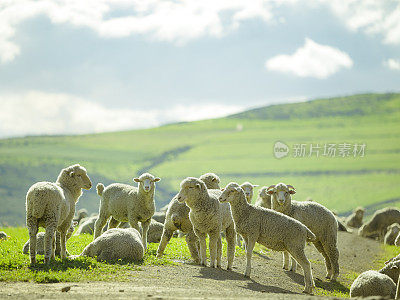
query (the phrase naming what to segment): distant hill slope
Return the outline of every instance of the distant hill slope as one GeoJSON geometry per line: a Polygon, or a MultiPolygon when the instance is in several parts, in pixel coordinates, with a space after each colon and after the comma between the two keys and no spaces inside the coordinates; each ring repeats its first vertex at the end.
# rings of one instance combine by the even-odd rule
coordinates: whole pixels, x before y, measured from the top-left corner
{"type": "MultiPolygon", "coordinates": [[[[93,184],[119,182],[134,184],[132,180],[138,173],[148,171],[162,178],[157,184],[156,204],[159,208],[168,203],[174,194],[178,192],[180,181],[188,176],[199,176],[203,173],[214,172],[221,176],[223,186],[231,181],[249,181],[261,186],[282,182],[290,183],[298,189],[295,199],[303,200],[309,197],[341,213],[347,213],[359,205],[367,206],[370,212],[383,205],[396,205],[400,203],[400,191],[397,186],[400,178],[400,94],[367,94],[290,104],[284,104],[255,109],[225,118],[167,125],[152,129],[73,136],[46,136],[6,139],[0,140],[0,223],[11,224],[24,224],[25,212],[25,194],[30,185],[38,181],[54,181],[62,168],[71,164],[79,163],[86,167],[93,184]],[[285,143],[290,149],[288,156],[280,159],[274,157],[274,146],[277,141],[285,143]],[[334,157],[324,155],[324,146],[334,144],[337,152],[334,157]],[[366,145],[365,156],[353,155],[353,147],[362,144],[366,145]],[[339,146],[345,144],[350,146],[347,156],[341,157],[339,146]],[[304,156],[296,155],[296,150],[303,144],[304,156]],[[310,146],[315,150],[310,155],[310,146]]],[[[91,212],[98,212],[99,198],[93,188],[83,194],[77,208],[86,207],[91,212]]]]}

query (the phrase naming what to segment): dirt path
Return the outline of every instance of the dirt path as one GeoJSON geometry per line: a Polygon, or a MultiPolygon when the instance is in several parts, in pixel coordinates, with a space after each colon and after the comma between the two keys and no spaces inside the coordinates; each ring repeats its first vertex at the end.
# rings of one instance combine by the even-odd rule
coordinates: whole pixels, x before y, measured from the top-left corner
{"type": "MultiPolygon", "coordinates": [[[[252,279],[244,278],[245,256],[236,257],[233,272],[220,269],[214,269],[202,267],[188,263],[183,263],[176,266],[145,266],[141,271],[133,272],[131,282],[96,282],[47,284],[25,283],[0,283],[0,299],[35,299],[39,298],[52,299],[59,298],[78,299],[99,299],[145,298],[150,299],[173,298],[252,298],[267,297],[271,299],[306,299],[311,297],[301,294],[303,287],[303,274],[301,268],[295,273],[282,271],[282,253],[271,252],[266,255],[253,255],[252,279]],[[61,292],[62,287],[72,286],[68,293],[61,292]]],[[[361,272],[371,268],[375,260],[382,250],[381,245],[373,240],[360,238],[354,234],[339,232],[339,242],[341,273],[338,283],[332,283],[325,280],[325,270],[321,255],[311,246],[306,247],[307,255],[312,263],[314,278],[317,287],[321,287],[327,290],[347,290],[342,284],[346,281],[345,273],[352,272],[361,272]]],[[[319,299],[315,296],[311,299],[319,299]]]]}

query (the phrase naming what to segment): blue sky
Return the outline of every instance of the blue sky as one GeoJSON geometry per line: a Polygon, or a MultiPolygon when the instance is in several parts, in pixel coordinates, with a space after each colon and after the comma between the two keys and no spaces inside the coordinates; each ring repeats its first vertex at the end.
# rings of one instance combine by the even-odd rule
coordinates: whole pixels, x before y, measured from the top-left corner
{"type": "Polygon", "coordinates": [[[189,0],[185,1],[151,0],[84,0],[5,0],[0,6],[0,137],[17,136],[32,134],[67,134],[108,131],[155,126],[169,122],[217,117],[227,115],[250,107],[362,92],[400,91],[400,2],[388,0],[256,0],[252,1],[224,0],[189,0]]]}

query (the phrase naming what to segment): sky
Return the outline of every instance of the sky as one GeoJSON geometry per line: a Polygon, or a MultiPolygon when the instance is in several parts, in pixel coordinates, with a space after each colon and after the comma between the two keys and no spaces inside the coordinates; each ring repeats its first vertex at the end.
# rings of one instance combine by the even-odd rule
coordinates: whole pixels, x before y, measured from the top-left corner
{"type": "Polygon", "coordinates": [[[0,138],[44,134],[77,134],[151,127],[178,121],[189,121],[224,116],[253,107],[366,92],[395,92],[400,90],[400,1],[382,0],[180,0],[0,0],[0,138]]]}

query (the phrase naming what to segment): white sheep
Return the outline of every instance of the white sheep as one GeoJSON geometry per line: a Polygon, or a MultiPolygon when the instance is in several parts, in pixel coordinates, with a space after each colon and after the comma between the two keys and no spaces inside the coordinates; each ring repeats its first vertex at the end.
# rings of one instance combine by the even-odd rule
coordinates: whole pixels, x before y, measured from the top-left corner
{"type": "Polygon", "coordinates": [[[246,246],[247,265],[246,266],[245,276],[250,276],[251,270],[251,257],[256,241],[266,247],[276,251],[288,251],[303,268],[305,285],[304,293],[312,294],[312,288],[314,284],[310,263],[305,254],[304,248],[307,241],[315,241],[316,237],[307,227],[298,221],[290,217],[278,212],[249,204],[246,200],[244,192],[237,183],[229,183],[219,198],[220,202],[229,202],[237,231],[241,234],[244,239],[246,246]]]}
{"type": "Polygon", "coordinates": [[[94,239],[96,239],[101,233],[101,231],[108,219],[112,216],[112,218],[109,224],[109,228],[114,228],[118,226],[119,222],[128,222],[134,228],[139,230],[138,223],[140,221],[143,229],[142,238],[144,249],[147,250],[147,233],[151,219],[155,211],[154,195],[155,191],[155,183],[161,180],[148,173],[144,173],[140,177],[132,179],[139,184],[137,188],[126,184],[115,183],[110,185],[105,188],[103,184],[99,183],[97,186],[97,192],[101,199],[99,213],[99,217],[95,224],[94,239]]]}
{"type": "Polygon", "coordinates": [[[357,207],[350,216],[347,217],[345,221],[347,226],[354,228],[359,228],[362,226],[363,222],[363,218],[365,211],[366,210],[362,207],[357,207]]]}
{"type": "Polygon", "coordinates": [[[44,250],[45,248],[45,263],[48,264],[51,258],[55,258],[55,250],[52,245],[56,230],[60,232],[61,236],[61,257],[63,260],[66,256],[66,235],[75,213],[75,206],[79,198],[82,194],[82,189],[90,189],[92,184],[87,174],[86,169],[77,164],[61,170],[56,182],[40,182],[36,183],[29,188],[26,197],[26,223],[28,228],[30,240],[30,260],[31,264],[36,263],[36,238],[39,226],[46,228],[45,241],[44,250]]]}
{"type": "Polygon", "coordinates": [[[217,189],[208,189],[202,180],[192,177],[188,177],[180,183],[181,188],[177,197],[179,202],[185,202],[190,209],[189,216],[194,231],[199,240],[200,248],[200,264],[207,266],[206,243],[206,236],[209,235],[210,267],[221,266],[222,245],[221,238],[221,231],[225,231],[228,249],[227,251],[228,263],[227,268],[229,271],[232,267],[235,251],[235,239],[236,235],[230,207],[227,203],[223,204],[218,201],[221,191],[217,189]]]}
{"type": "MultiPolygon", "coordinates": [[[[251,204],[255,187],[258,187],[258,185],[254,185],[249,182],[243,182],[245,183],[241,184],[241,187],[245,193],[247,201],[251,204]]],[[[241,243],[242,239],[240,235],[238,233],[236,237],[237,241],[237,245],[241,247],[242,246],[241,243]]]]}
{"type": "Polygon", "coordinates": [[[255,203],[256,206],[258,206],[266,208],[271,209],[271,195],[267,193],[268,186],[264,186],[259,190],[257,199],[255,203]]]}
{"type": "Polygon", "coordinates": [[[89,217],[88,212],[85,208],[83,208],[78,210],[75,217],[74,216],[74,221],[78,222],[78,224],[79,224],[81,220],[86,218],[89,217]]]}
{"type": "Polygon", "coordinates": [[[76,236],[82,234],[91,234],[91,236],[94,232],[94,228],[96,220],[97,222],[98,216],[93,216],[91,217],[83,218],[80,223],[77,230],[74,235],[76,236]]]}
{"type": "Polygon", "coordinates": [[[355,280],[352,284],[350,288],[350,297],[361,297],[378,296],[394,298],[396,290],[396,286],[392,279],[388,276],[379,272],[373,270],[369,270],[360,274],[355,280]]]}
{"type": "Polygon", "coordinates": [[[9,237],[7,235],[4,231],[0,231],[0,240],[5,240],[9,237]]]}
{"type": "MultiPolygon", "coordinates": [[[[147,235],[147,241],[150,243],[156,243],[160,242],[163,231],[163,224],[153,219],[151,219],[147,235]]],[[[142,233],[143,230],[140,225],[140,232],[142,233]]],[[[128,224],[127,224],[128,226],[130,225],[128,224]]]]}
{"type": "Polygon", "coordinates": [[[135,228],[129,228],[125,229],[119,228],[113,228],[108,230],[85,247],[82,253],[76,257],[86,256],[95,257],[98,261],[115,262],[119,260],[128,261],[139,261],[143,259],[144,253],[144,248],[140,234],[135,228]]]}
{"type": "Polygon", "coordinates": [[[384,240],[384,244],[390,245],[394,245],[395,243],[395,241],[400,232],[400,227],[399,223],[394,223],[387,227],[387,232],[385,235],[384,240]]]}
{"type": "MultiPolygon", "coordinates": [[[[157,257],[161,257],[163,254],[165,249],[171,238],[176,230],[178,230],[182,233],[186,234],[186,242],[188,246],[191,256],[195,263],[199,263],[198,244],[198,240],[193,230],[193,226],[189,218],[189,207],[184,203],[179,202],[176,194],[173,198],[169,204],[166,214],[166,219],[164,223],[164,227],[162,237],[157,252],[157,257]]],[[[207,173],[202,175],[199,179],[203,181],[208,189],[220,189],[219,185],[220,181],[219,177],[213,173],[207,173]]]]}
{"type": "Polygon", "coordinates": [[[384,237],[387,231],[387,227],[394,223],[400,223],[400,209],[392,207],[388,207],[376,211],[370,220],[370,221],[362,225],[359,229],[358,234],[363,237],[367,237],[372,236],[376,234],[379,236],[380,241],[384,241],[384,237]]]}
{"type": "MultiPolygon", "coordinates": [[[[299,202],[291,199],[291,195],[296,193],[295,189],[292,186],[280,183],[276,185],[272,185],[268,188],[268,192],[272,197],[272,208],[277,211],[294,218],[309,228],[315,235],[317,239],[313,243],[317,249],[324,257],[327,271],[326,278],[333,280],[336,280],[339,273],[339,251],[337,245],[337,236],[338,226],[336,218],[331,211],[318,203],[309,201],[299,202]]],[[[289,256],[287,252],[284,252],[284,268],[289,270],[289,256]]],[[[292,260],[291,270],[295,271],[296,267],[296,262],[292,260]]]]}

